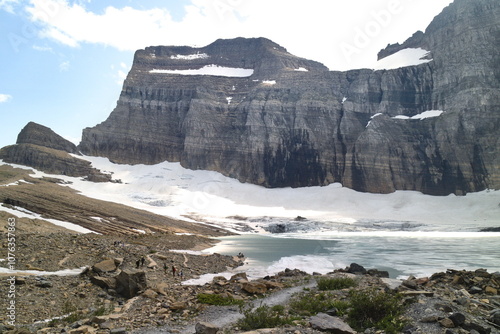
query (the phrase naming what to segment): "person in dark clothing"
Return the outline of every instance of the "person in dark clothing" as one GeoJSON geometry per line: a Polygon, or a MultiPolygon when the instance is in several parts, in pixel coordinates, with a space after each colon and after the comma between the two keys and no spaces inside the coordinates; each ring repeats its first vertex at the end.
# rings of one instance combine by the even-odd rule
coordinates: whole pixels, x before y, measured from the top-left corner
{"type": "Polygon", "coordinates": [[[175,266],[172,266],[172,273],[175,278],[176,269],[175,266]]]}
{"type": "Polygon", "coordinates": [[[140,260],[139,258],[136,262],[136,268],[138,269],[140,265],[140,260]]]}
{"type": "Polygon", "coordinates": [[[141,266],[144,266],[145,260],[144,256],[142,256],[140,260],[141,262],[141,266]]]}

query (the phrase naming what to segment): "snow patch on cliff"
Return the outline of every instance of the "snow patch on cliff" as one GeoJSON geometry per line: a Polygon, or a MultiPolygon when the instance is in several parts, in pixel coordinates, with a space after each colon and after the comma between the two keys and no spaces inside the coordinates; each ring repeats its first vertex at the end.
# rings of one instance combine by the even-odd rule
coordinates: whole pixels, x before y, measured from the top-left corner
{"type": "Polygon", "coordinates": [[[197,54],[183,55],[179,55],[181,54],[175,55],[173,55],[169,58],[176,60],[186,60],[205,59],[210,57],[205,53],[195,53],[197,54]]]}
{"type": "Polygon", "coordinates": [[[413,116],[410,116],[412,117],[400,115],[392,117],[394,119],[399,119],[410,120],[408,119],[415,120],[422,120],[428,118],[438,117],[442,115],[445,111],[439,110],[429,110],[413,116]]]}
{"type": "Polygon", "coordinates": [[[394,54],[384,58],[378,61],[374,64],[373,69],[378,70],[387,70],[400,68],[410,66],[414,66],[430,62],[433,59],[426,59],[430,52],[424,49],[420,48],[408,48],[399,51],[394,54]]]}
{"type": "Polygon", "coordinates": [[[166,74],[189,75],[207,75],[212,76],[235,77],[248,77],[252,75],[254,71],[253,69],[236,68],[224,67],[216,65],[207,65],[203,67],[198,69],[188,69],[184,70],[172,69],[174,70],[166,69],[154,69],[149,71],[150,73],[159,74],[166,74]]]}
{"type": "Polygon", "coordinates": [[[276,80],[264,80],[261,82],[265,85],[274,85],[276,84],[276,80]]]}

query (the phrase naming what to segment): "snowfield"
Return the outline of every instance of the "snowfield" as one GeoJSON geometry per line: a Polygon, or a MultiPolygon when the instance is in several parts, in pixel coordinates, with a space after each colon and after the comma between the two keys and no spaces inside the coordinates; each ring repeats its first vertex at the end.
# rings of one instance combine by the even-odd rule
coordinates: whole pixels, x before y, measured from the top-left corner
{"type": "MultiPolygon", "coordinates": [[[[51,175],[74,183],[69,186],[89,197],[116,202],[174,218],[214,225],[238,232],[240,236],[226,237],[217,245],[200,253],[214,252],[231,255],[243,252],[247,257],[245,265],[236,270],[246,272],[252,278],[274,274],[286,268],[297,268],[310,273],[314,271],[324,273],[348,266],[353,260],[368,268],[388,269],[392,277],[404,278],[410,275],[422,277],[451,268],[474,270],[478,268],[487,268],[492,271],[500,270],[498,264],[500,232],[477,232],[483,227],[498,227],[500,191],[488,190],[463,196],[452,195],[440,197],[431,196],[411,191],[399,191],[389,194],[372,194],[356,192],[337,183],[322,187],[268,189],[250,184],[244,184],[215,172],[187,170],[178,163],[165,162],[154,165],[117,165],[104,158],[90,157],[78,157],[91,161],[94,167],[112,173],[114,179],[121,179],[123,183],[94,183],[71,177],[51,175]]],[[[37,216],[23,209],[9,209],[0,205],[0,210],[16,215],[37,216]]],[[[201,284],[212,279],[210,275],[204,275],[198,279],[183,284],[201,284]]],[[[44,273],[48,275],[79,274],[78,269],[67,272],[44,273]]],[[[47,174],[35,170],[31,176],[41,177],[47,174]]]]}
{"type": "MultiPolygon", "coordinates": [[[[94,183],[67,176],[53,176],[72,182],[71,187],[89,197],[120,203],[174,218],[192,221],[201,220],[238,231],[243,224],[249,230],[264,233],[275,225],[285,223],[291,226],[289,232],[306,232],[310,229],[316,232],[336,231],[337,233],[393,231],[476,231],[480,228],[498,226],[500,191],[488,190],[463,196],[452,195],[439,197],[426,195],[413,191],[399,191],[389,194],[377,194],[361,193],[344,187],[338,183],[323,187],[289,188],[270,189],[250,184],[245,184],[212,171],[190,170],[183,168],[179,163],[165,162],[154,165],[120,165],[111,163],[107,158],[83,157],[101,171],[112,172],[114,179],[121,179],[123,183],[94,183]],[[307,219],[303,222],[294,220],[299,216],[307,219]]],[[[41,177],[44,173],[36,172],[34,176],[41,177]]]]}

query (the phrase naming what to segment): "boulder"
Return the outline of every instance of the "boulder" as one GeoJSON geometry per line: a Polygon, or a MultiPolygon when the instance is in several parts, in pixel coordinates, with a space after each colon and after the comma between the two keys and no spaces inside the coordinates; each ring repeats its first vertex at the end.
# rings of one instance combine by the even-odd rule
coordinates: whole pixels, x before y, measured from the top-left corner
{"type": "Polygon", "coordinates": [[[43,288],[51,288],[53,285],[49,280],[45,279],[40,279],[36,284],[35,282],[35,286],[43,288]]]}
{"type": "Polygon", "coordinates": [[[389,278],[389,273],[388,271],[384,271],[376,269],[370,269],[366,272],[371,276],[385,278],[389,278]]]}
{"type": "Polygon", "coordinates": [[[495,324],[499,326],[500,326],[500,309],[495,309],[497,310],[493,310],[490,314],[490,321],[495,324]]]}
{"type": "Polygon", "coordinates": [[[243,290],[251,294],[262,294],[266,292],[267,290],[267,288],[265,284],[260,282],[247,282],[242,284],[242,290],[243,290]]]}
{"type": "Polygon", "coordinates": [[[94,284],[104,289],[116,289],[117,285],[116,284],[116,278],[112,277],[107,277],[95,276],[91,275],[90,277],[90,281],[94,284]]]}
{"type": "Polygon", "coordinates": [[[448,317],[448,318],[452,320],[456,328],[457,327],[463,325],[465,322],[466,318],[464,314],[460,313],[456,312],[458,313],[454,313],[448,317]]]}
{"type": "Polygon", "coordinates": [[[218,285],[221,286],[227,285],[228,283],[227,279],[223,276],[217,276],[212,279],[212,281],[213,283],[218,285]]]}
{"type": "Polygon", "coordinates": [[[285,286],[282,284],[277,282],[269,281],[260,281],[265,285],[267,289],[281,289],[285,286]]]}
{"type": "Polygon", "coordinates": [[[394,290],[398,289],[402,284],[403,281],[399,279],[383,278],[381,278],[381,282],[388,288],[386,289],[394,290]]]}
{"type": "Polygon", "coordinates": [[[113,260],[115,263],[116,267],[120,267],[123,263],[124,262],[124,258],[114,258],[113,260]]]}
{"type": "Polygon", "coordinates": [[[361,274],[363,275],[367,273],[367,271],[364,267],[360,265],[355,263],[351,263],[347,270],[348,273],[357,274],[361,274]]]}
{"type": "Polygon", "coordinates": [[[95,333],[96,331],[96,329],[94,327],[86,325],[82,326],[81,326],[75,329],[70,330],[69,333],[70,334],[84,334],[95,333]]]}
{"type": "Polygon", "coordinates": [[[155,291],[160,294],[165,296],[167,295],[170,288],[170,285],[167,283],[159,283],[154,287],[154,291],[155,291]]]}
{"type": "Polygon", "coordinates": [[[126,334],[128,333],[125,327],[121,327],[119,328],[111,329],[110,332],[110,334],[126,334]]]}
{"type": "Polygon", "coordinates": [[[280,272],[277,274],[278,276],[289,277],[299,276],[303,276],[307,275],[307,273],[298,269],[293,269],[286,268],[284,271],[280,272]]]}
{"type": "Polygon", "coordinates": [[[324,313],[319,313],[315,316],[311,317],[309,321],[312,328],[321,331],[337,334],[356,334],[357,332],[355,331],[347,324],[341,319],[337,317],[331,316],[324,313]]]}
{"type": "Polygon", "coordinates": [[[116,292],[126,298],[130,298],[134,297],[138,295],[140,291],[144,291],[147,287],[146,275],[145,272],[132,272],[123,270],[120,274],[116,276],[116,292]]]}
{"type": "Polygon", "coordinates": [[[187,302],[183,301],[179,301],[181,302],[175,302],[170,305],[169,308],[174,311],[185,310],[188,306],[187,302]]]}
{"type": "Polygon", "coordinates": [[[147,289],[141,294],[144,298],[155,299],[158,295],[158,293],[151,289],[147,289]]]}
{"type": "Polygon", "coordinates": [[[238,273],[232,276],[230,279],[231,282],[243,280],[249,281],[248,280],[247,276],[245,272],[241,272],[243,273],[238,273]]]}
{"type": "Polygon", "coordinates": [[[200,322],[196,324],[195,327],[196,334],[216,334],[219,330],[220,328],[210,323],[204,322],[200,322]]]}
{"type": "Polygon", "coordinates": [[[440,319],[439,324],[442,326],[446,328],[454,328],[456,327],[453,321],[449,318],[445,318],[441,320],[440,319]]]}
{"type": "Polygon", "coordinates": [[[485,289],[485,293],[491,295],[497,295],[498,293],[498,289],[495,288],[490,286],[487,286],[485,289]]]}
{"type": "Polygon", "coordinates": [[[104,260],[92,266],[92,270],[97,273],[113,272],[114,271],[117,269],[117,265],[115,261],[116,260],[110,259],[106,259],[108,260],[104,260]]]}

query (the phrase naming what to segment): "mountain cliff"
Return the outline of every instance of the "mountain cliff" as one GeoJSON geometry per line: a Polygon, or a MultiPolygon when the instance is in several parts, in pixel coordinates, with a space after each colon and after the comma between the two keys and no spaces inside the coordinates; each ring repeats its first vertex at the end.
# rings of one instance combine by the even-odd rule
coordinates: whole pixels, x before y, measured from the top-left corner
{"type": "Polygon", "coordinates": [[[85,128],[79,150],[88,155],[106,156],[115,162],[154,164],[165,160],[178,161],[186,168],[214,170],[240,180],[270,187],[296,187],[322,185],[337,182],[359,191],[386,193],[396,190],[415,190],[434,195],[463,194],[488,188],[500,189],[500,73],[500,2],[493,0],[457,0],[434,19],[425,32],[418,32],[402,45],[390,45],[378,55],[380,59],[409,48],[421,48],[429,51],[426,63],[389,70],[360,69],[344,72],[330,71],[320,63],[291,55],[282,47],[265,38],[220,40],[201,48],[170,46],[156,46],[137,51],[116,107],[106,121],[92,128],[85,128]]]}
{"type": "Polygon", "coordinates": [[[111,181],[111,175],[103,173],[92,167],[90,162],[71,156],[70,153],[75,154],[79,153],[75,145],[57,134],[49,128],[34,122],[30,122],[20,131],[15,145],[6,146],[0,149],[0,158],[6,162],[11,163],[24,165],[32,167],[48,173],[58,174],[79,177],[84,177],[88,180],[94,182],[106,182],[111,181]]]}

